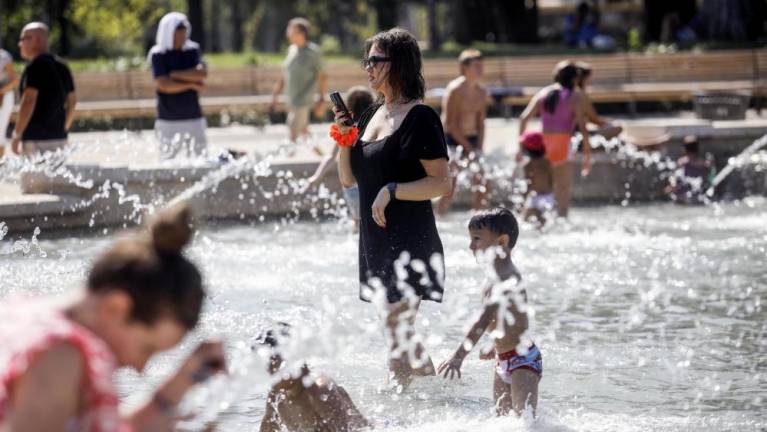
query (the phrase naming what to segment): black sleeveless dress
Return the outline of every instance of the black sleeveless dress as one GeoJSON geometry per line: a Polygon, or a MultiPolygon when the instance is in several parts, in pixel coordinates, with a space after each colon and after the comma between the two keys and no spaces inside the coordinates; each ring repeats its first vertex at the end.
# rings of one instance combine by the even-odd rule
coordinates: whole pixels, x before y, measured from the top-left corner
{"type": "Polygon", "coordinates": [[[399,302],[409,292],[427,300],[442,302],[445,270],[443,256],[443,248],[436,226],[431,201],[412,201],[392,200],[385,209],[386,228],[379,227],[373,220],[371,207],[380,189],[390,182],[403,183],[415,181],[427,177],[420,160],[448,159],[444,134],[440,118],[432,108],[424,105],[416,105],[408,112],[401,125],[393,134],[380,140],[365,142],[361,138],[369,121],[381,105],[371,107],[361,115],[358,123],[359,137],[350,152],[351,168],[359,186],[360,202],[359,270],[360,288],[360,298],[365,301],[371,301],[378,290],[384,290],[389,303],[399,302]]]}

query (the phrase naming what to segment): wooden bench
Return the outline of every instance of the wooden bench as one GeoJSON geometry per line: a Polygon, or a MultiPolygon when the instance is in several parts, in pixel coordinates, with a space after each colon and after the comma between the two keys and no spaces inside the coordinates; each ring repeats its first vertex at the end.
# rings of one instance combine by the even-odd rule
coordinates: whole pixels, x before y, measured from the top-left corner
{"type": "MultiPolygon", "coordinates": [[[[689,101],[697,91],[748,91],[757,97],[767,96],[767,49],[755,49],[700,53],[683,53],[664,55],[623,54],[583,55],[569,57],[570,60],[589,62],[594,70],[590,95],[594,103],[630,103],[649,101],[689,101]]],[[[153,79],[149,70],[132,70],[123,72],[84,72],[75,74],[79,102],[76,118],[108,118],[151,117],[155,115],[155,93],[153,79]]],[[[260,66],[231,69],[212,69],[201,102],[205,113],[267,111],[270,100],[270,94],[281,73],[280,66],[260,66]]],[[[532,57],[489,57],[484,60],[484,82],[499,93],[498,102],[510,106],[525,105],[537,90],[551,82],[553,68],[563,56],[536,56],[532,57]]],[[[328,63],[328,89],[343,91],[354,85],[366,85],[366,76],[357,63],[328,63]]],[[[456,59],[426,59],[424,63],[424,75],[427,86],[431,90],[443,88],[459,74],[459,67],[456,59]]],[[[429,105],[438,106],[440,102],[439,92],[431,91],[425,100],[429,105]]]]}
{"type": "MultiPolygon", "coordinates": [[[[679,101],[686,102],[691,100],[696,92],[737,91],[746,91],[757,97],[767,96],[767,87],[765,83],[767,76],[767,50],[744,50],[709,53],[687,53],[668,55],[629,54],[617,56],[610,62],[602,56],[589,59],[577,58],[591,64],[594,70],[593,86],[588,90],[591,98],[595,103],[620,102],[640,102],[655,101],[666,102],[679,101]]],[[[538,87],[525,87],[522,96],[506,98],[504,102],[513,105],[525,105],[538,87]]]]}

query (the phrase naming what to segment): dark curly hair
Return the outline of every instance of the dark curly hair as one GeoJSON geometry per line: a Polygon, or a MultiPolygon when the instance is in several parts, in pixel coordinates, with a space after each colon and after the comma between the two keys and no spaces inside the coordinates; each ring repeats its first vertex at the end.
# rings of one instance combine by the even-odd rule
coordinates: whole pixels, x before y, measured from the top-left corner
{"type": "MultiPolygon", "coordinates": [[[[578,75],[578,69],[574,63],[568,60],[565,60],[558,63],[555,67],[553,73],[553,81],[561,86],[561,87],[572,91],[574,89],[578,75]]],[[[560,90],[555,88],[548,92],[544,100],[543,106],[546,111],[553,114],[560,99],[560,90]]]]}
{"type": "Polygon", "coordinates": [[[369,53],[373,44],[391,58],[390,67],[387,79],[389,85],[395,93],[395,97],[400,98],[407,102],[422,99],[425,94],[425,81],[422,74],[422,61],[420,49],[414,36],[404,29],[394,28],[379,33],[365,41],[365,57],[369,53]]]}
{"type": "Polygon", "coordinates": [[[516,219],[510,210],[503,207],[494,207],[481,210],[475,213],[469,221],[468,228],[473,230],[486,229],[500,236],[504,234],[509,235],[509,250],[515,247],[519,234],[519,227],[516,219]]]}

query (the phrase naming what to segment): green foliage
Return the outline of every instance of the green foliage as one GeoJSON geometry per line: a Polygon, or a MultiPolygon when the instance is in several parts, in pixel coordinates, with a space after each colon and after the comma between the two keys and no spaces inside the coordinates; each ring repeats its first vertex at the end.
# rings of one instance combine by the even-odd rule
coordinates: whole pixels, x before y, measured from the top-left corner
{"type": "Polygon", "coordinates": [[[166,13],[172,10],[184,10],[184,0],[72,0],[69,11],[71,22],[83,37],[75,48],[75,55],[85,47],[83,54],[92,50],[105,55],[143,54],[143,43],[145,39],[150,40],[153,33],[149,31],[159,20],[166,13]]]}
{"type": "Polygon", "coordinates": [[[154,35],[153,28],[161,16],[171,10],[185,10],[186,0],[68,0],[68,8],[64,11],[63,18],[50,16],[51,10],[49,6],[54,3],[37,0],[1,0],[0,5],[0,34],[2,45],[11,51],[17,53],[17,42],[19,34],[24,25],[32,21],[44,21],[51,27],[51,45],[55,51],[59,45],[61,32],[58,19],[62,18],[69,22],[70,28],[71,57],[92,57],[130,55],[144,55],[145,45],[154,35]]]}
{"type": "MultiPolygon", "coordinates": [[[[505,55],[568,54],[574,51],[561,45],[531,44],[518,34],[536,33],[534,27],[528,28],[523,21],[513,22],[519,15],[519,2],[482,0],[437,0],[435,16],[430,16],[425,0],[196,0],[204,4],[202,21],[206,35],[205,45],[232,51],[234,46],[245,53],[206,55],[212,67],[229,67],[276,64],[281,61],[287,46],[284,35],[285,26],[290,17],[303,16],[313,22],[311,38],[318,43],[326,57],[341,61],[356,60],[361,54],[362,42],[378,31],[379,21],[385,26],[398,22],[406,23],[422,42],[430,40],[429,23],[437,23],[437,33],[444,43],[438,51],[424,50],[426,57],[454,57],[464,46],[454,41],[460,41],[480,49],[487,55],[505,55]],[[493,41],[518,40],[516,44],[481,42],[488,39],[487,34],[502,35],[493,41]]],[[[162,15],[172,10],[186,12],[190,0],[0,0],[0,44],[18,57],[17,41],[21,28],[30,21],[43,21],[52,25],[51,42],[53,51],[72,59],[98,59],[74,63],[76,68],[118,70],[145,67],[144,56],[153,42],[157,23],[162,15]],[[63,34],[67,34],[68,44],[59,44],[63,34]],[[69,23],[68,32],[62,31],[61,22],[69,23]],[[58,50],[61,45],[70,47],[67,54],[58,50]]],[[[638,28],[629,28],[619,47],[633,51],[669,52],[674,49],[688,49],[696,47],[644,47],[638,28]]],[[[200,37],[202,29],[195,29],[193,36],[200,37]]],[[[704,48],[723,48],[716,44],[704,48]]],[[[585,53],[598,51],[580,50],[585,53]]]]}
{"type": "Polygon", "coordinates": [[[43,1],[27,0],[0,0],[0,36],[2,39],[2,47],[7,50],[13,52],[18,51],[17,44],[21,30],[26,23],[40,19],[45,16],[45,5],[43,1]]]}
{"type": "Polygon", "coordinates": [[[320,49],[323,54],[335,54],[337,55],[343,53],[342,47],[337,37],[332,36],[328,35],[322,35],[319,40],[319,45],[320,49]]]}
{"type": "Polygon", "coordinates": [[[637,52],[642,51],[643,45],[641,38],[641,34],[639,28],[634,27],[629,30],[628,37],[628,48],[630,51],[637,52]]]}
{"type": "MultiPolygon", "coordinates": [[[[278,66],[284,61],[285,53],[278,53],[250,51],[242,53],[209,53],[204,55],[204,60],[211,69],[229,69],[253,66],[278,66]]],[[[149,67],[146,61],[146,57],[142,55],[135,56],[122,56],[114,58],[68,59],[67,62],[72,71],[77,72],[87,71],[91,72],[98,71],[118,71],[148,69],[149,67]]],[[[323,56],[323,61],[330,64],[358,62],[358,58],[341,54],[327,54],[323,56]]],[[[19,73],[23,69],[23,63],[14,64],[19,73]]]]}
{"type": "Polygon", "coordinates": [[[374,11],[368,3],[364,1],[331,0],[327,1],[297,0],[295,6],[296,15],[304,16],[312,22],[314,30],[312,36],[319,41],[324,53],[331,54],[338,54],[361,46],[361,42],[376,32],[374,16],[374,11]]]}

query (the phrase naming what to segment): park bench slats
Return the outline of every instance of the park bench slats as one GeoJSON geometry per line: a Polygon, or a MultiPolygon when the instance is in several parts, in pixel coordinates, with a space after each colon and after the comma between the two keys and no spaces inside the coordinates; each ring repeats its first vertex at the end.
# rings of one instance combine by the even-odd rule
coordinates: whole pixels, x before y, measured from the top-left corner
{"type": "MultiPolygon", "coordinates": [[[[756,96],[767,96],[767,49],[754,49],[699,53],[680,53],[668,55],[624,54],[603,54],[570,56],[571,60],[588,62],[594,69],[590,96],[596,102],[689,101],[696,91],[749,91],[756,96]]],[[[80,72],[75,74],[79,103],[76,117],[150,117],[155,115],[154,84],[150,70],[131,70],[122,72],[80,72]]],[[[266,110],[271,99],[271,93],[282,72],[279,65],[236,68],[212,69],[207,82],[207,89],[201,100],[205,112],[266,110]]],[[[508,90],[502,100],[507,105],[523,105],[541,87],[550,83],[552,70],[562,56],[536,56],[532,57],[491,57],[484,60],[485,81],[489,87],[508,90]]],[[[366,85],[366,75],[356,62],[327,65],[329,90],[344,91],[354,85],[366,85]]],[[[424,75],[428,89],[444,88],[459,72],[457,61],[450,59],[426,59],[424,63],[424,75]]],[[[439,97],[428,96],[426,103],[439,106],[439,97]]]]}
{"type": "Polygon", "coordinates": [[[759,80],[763,81],[767,80],[767,48],[765,49],[755,50],[754,55],[755,59],[756,69],[757,76],[759,80]]]}
{"type": "Polygon", "coordinates": [[[629,68],[633,82],[666,82],[689,81],[726,81],[731,79],[738,80],[751,80],[756,78],[754,74],[754,59],[749,51],[741,51],[734,53],[693,54],[661,56],[653,55],[628,55],[629,68]]]}

